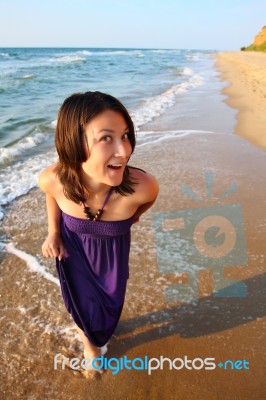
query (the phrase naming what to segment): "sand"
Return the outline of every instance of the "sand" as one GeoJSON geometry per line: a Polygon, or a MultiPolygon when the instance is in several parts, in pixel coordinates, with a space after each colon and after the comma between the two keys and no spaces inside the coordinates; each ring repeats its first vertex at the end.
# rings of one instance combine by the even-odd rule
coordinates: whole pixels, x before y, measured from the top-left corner
{"type": "Polygon", "coordinates": [[[266,54],[261,52],[225,52],[217,55],[217,67],[222,74],[222,78],[231,84],[225,88],[223,92],[228,96],[227,103],[232,107],[238,110],[237,117],[237,123],[235,128],[235,132],[240,135],[245,137],[252,142],[266,150],[266,126],[265,122],[266,108],[266,54]]]}
{"type": "MultiPolygon", "coordinates": [[[[265,289],[266,251],[265,245],[266,227],[266,156],[263,150],[241,136],[228,131],[228,125],[223,126],[220,115],[219,132],[196,132],[155,143],[140,147],[132,159],[132,164],[153,172],[160,184],[160,192],[157,202],[132,229],[133,246],[130,258],[130,276],[125,305],[120,323],[110,343],[107,356],[119,358],[125,356],[129,359],[148,357],[187,358],[191,359],[212,357],[218,363],[228,360],[239,361],[236,369],[219,367],[213,370],[197,369],[168,370],[167,361],[163,370],[155,370],[149,376],[147,371],[123,370],[114,376],[109,369],[99,381],[88,382],[81,375],[70,370],[53,371],[53,359],[56,353],[80,354],[80,347],[74,332],[70,330],[71,320],[64,308],[58,286],[36,274],[30,272],[25,262],[11,254],[5,254],[2,263],[0,280],[2,317],[1,326],[3,334],[1,352],[2,360],[1,399],[41,399],[46,398],[69,399],[124,399],[128,400],[159,399],[259,400],[265,397],[265,379],[263,369],[265,365],[265,289]],[[156,213],[169,212],[200,215],[201,209],[209,211],[210,215],[219,215],[221,207],[232,211],[235,204],[242,211],[238,227],[242,234],[240,250],[233,264],[203,268],[196,275],[188,272],[182,277],[182,265],[169,273],[160,272],[159,258],[155,243],[156,232],[153,226],[153,220],[156,213]],[[173,285],[187,284],[189,279],[197,282],[196,301],[192,303],[177,300],[167,301],[163,291],[173,285]],[[215,297],[213,291],[216,283],[214,279],[215,271],[220,271],[226,284],[234,289],[234,280],[245,284],[246,292],[242,297],[215,297]],[[198,202],[184,195],[183,189],[186,185],[203,200],[198,202]],[[207,195],[206,176],[212,174],[214,179],[211,196],[207,195]],[[218,200],[234,182],[238,188],[224,199],[218,200]]],[[[51,274],[56,275],[53,263],[42,258],[40,248],[46,233],[44,196],[36,189],[28,195],[22,197],[10,207],[3,224],[7,236],[19,249],[35,256],[51,274]]],[[[174,120],[174,106],[170,115],[157,125],[169,130],[175,122],[178,129],[187,129],[182,123],[174,120]]],[[[223,110],[217,105],[216,112],[223,110]]],[[[205,108],[204,113],[205,123],[207,114],[205,108]]],[[[243,113],[238,114],[239,122],[243,113]]]]}

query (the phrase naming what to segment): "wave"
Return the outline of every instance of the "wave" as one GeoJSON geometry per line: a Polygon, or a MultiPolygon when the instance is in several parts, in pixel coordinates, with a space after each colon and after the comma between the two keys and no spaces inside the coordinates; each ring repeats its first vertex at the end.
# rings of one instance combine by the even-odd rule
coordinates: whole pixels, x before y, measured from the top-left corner
{"type": "Polygon", "coordinates": [[[143,125],[151,121],[165,112],[167,109],[175,104],[176,98],[178,95],[187,91],[191,88],[201,85],[203,82],[203,78],[198,75],[193,75],[185,82],[176,85],[167,90],[161,94],[147,99],[143,100],[142,104],[135,110],[130,113],[132,117],[137,130],[143,125]]]}
{"type": "Polygon", "coordinates": [[[65,55],[60,57],[50,58],[49,57],[48,62],[53,63],[68,63],[77,62],[86,61],[86,58],[82,57],[79,56],[75,54],[76,55],[65,55]]]}
{"type": "Polygon", "coordinates": [[[57,118],[55,121],[54,119],[51,123],[51,126],[54,130],[56,128],[57,124],[57,118]]]}
{"type": "Polygon", "coordinates": [[[203,53],[197,53],[193,54],[189,54],[185,55],[186,60],[191,61],[197,61],[201,60],[203,55],[201,54],[203,53]]]}
{"type": "Polygon", "coordinates": [[[199,130],[195,130],[189,129],[191,130],[176,130],[166,131],[160,132],[162,131],[144,131],[138,132],[138,136],[137,147],[141,147],[153,144],[158,144],[159,142],[171,139],[177,138],[181,138],[192,135],[199,134],[211,134],[215,133],[213,131],[199,130]]]}
{"type": "MultiPolygon", "coordinates": [[[[111,55],[118,56],[127,56],[146,57],[144,56],[151,53],[158,54],[167,54],[180,55],[182,51],[177,49],[160,49],[156,50],[156,49],[152,50],[146,49],[129,49],[127,50],[80,50],[75,53],[75,54],[79,55],[92,56],[107,56],[111,55]]],[[[197,53],[193,54],[188,54],[187,57],[189,58],[193,58],[198,59],[203,55],[200,53],[197,53]]],[[[73,53],[68,53],[68,55],[73,55],[73,53]]]]}
{"type": "Polygon", "coordinates": [[[34,59],[19,61],[15,67],[5,66],[7,67],[0,72],[0,77],[5,77],[3,78],[9,77],[13,78],[14,77],[20,79],[30,79],[34,77],[34,74],[30,73],[26,74],[21,77],[16,77],[15,75],[20,72],[26,70],[35,69],[41,67],[56,67],[59,65],[67,65],[73,63],[77,63],[86,62],[87,58],[76,54],[72,55],[68,54],[69,55],[63,55],[56,57],[38,58],[34,59]]]}
{"type": "Polygon", "coordinates": [[[0,56],[3,57],[10,57],[10,54],[5,52],[0,52],[0,56]]]}
{"type": "Polygon", "coordinates": [[[78,54],[87,55],[92,55],[93,53],[93,52],[86,50],[82,50],[77,52],[78,54]]]}
{"type": "Polygon", "coordinates": [[[176,54],[180,54],[181,50],[177,49],[154,49],[149,51],[152,53],[163,54],[167,54],[171,53],[176,54]]]}
{"type": "Polygon", "coordinates": [[[0,205],[4,206],[8,204],[17,198],[28,193],[32,189],[36,187],[39,174],[43,169],[57,160],[55,149],[44,154],[39,154],[31,157],[24,161],[20,161],[12,165],[4,166],[0,171],[0,205]]]}
{"type": "Polygon", "coordinates": [[[0,148],[0,165],[6,164],[13,160],[18,156],[30,149],[42,143],[46,140],[47,140],[47,133],[41,133],[39,132],[35,134],[30,136],[27,136],[17,142],[13,145],[8,147],[4,147],[0,148]]]}
{"type": "Polygon", "coordinates": [[[110,50],[106,50],[108,51],[96,51],[91,54],[95,56],[102,55],[100,56],[111,55],[130,55],[130,52],[129,51],[121,50],[114,51],[110,50]]]}
{"type": "Polygon", "coordinates": [[[192,75],[193,73],[192,69],[188,67],[184,67],[182,73],[184,75],[192,75]]]}
{"type": "Polygon", "coordinates": [[[117,56],[131,56],[144,57],[144,52],[141,50],[136,50],[138,49],[134,50],[99,50],[101,51],[95,50],[90,50],[92,51],[84,50],[78,51],[77,54],[80,54],[90,56],[108,56],[112,55],[117,56]]]}
{"type": "Polygon", "coordinates": [[[162,54],[169,52],[168,51],[164,49],[157,49],[153,50],[150,50],[151,53],[155,53],[162,54]]]}
{"type": "Polygon", "coordinates": [[[18,79],[25,80],[31,79],[36,76],[33,74],[27,74],[23,76],[18,79]]]}
{"type": "Polygon", "coordinates": [[[38,262],[37,258],[23,251],[16,248],[13,243],[9,243],[1,246],[3,249],[3,251],[7,252],[16,256],[26,262],[28,269],[33,273],[37,273],[39,274],[46,279],[54,283],[59,286],[59,279],[54,276],[50,273],[46,271],[45,267],[43,266],[38,262]]]}

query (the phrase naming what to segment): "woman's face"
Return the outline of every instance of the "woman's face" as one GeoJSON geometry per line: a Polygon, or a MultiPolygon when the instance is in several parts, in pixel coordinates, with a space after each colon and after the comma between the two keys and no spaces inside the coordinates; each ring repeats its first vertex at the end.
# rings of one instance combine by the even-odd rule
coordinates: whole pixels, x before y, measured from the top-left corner
{"type": "Polygon", "coordinates": [[[89,122],[85,127],[85,144],[88,157],[86,162],[82,163],[82,167],[92,185],[96,185],[102,183],[112,186],[117,186],[121,184],[123,177],[124,170],[132,152],[132,147],[128,135],[128,127],[124,118],[120,113],[109,110],[105,110],[89,122]]]}

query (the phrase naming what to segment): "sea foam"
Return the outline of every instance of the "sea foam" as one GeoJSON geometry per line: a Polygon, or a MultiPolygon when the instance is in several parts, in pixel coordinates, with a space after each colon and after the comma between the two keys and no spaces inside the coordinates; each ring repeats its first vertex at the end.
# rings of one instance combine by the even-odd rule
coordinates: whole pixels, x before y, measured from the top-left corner
{"type": "Polygon", "coordinates": [[[45,270],[45,267],[40,264],[37,259],[37,258],[23,251],[16,248],[13,243],[9,243],[4,246],[3,250],[18,257],[24,261],[26,262],[28,268],[31,272],[40,274],[43,277],[59,286],[59,280],[51,274],[45,270]]]}
{"type": "MultiPolygon", "coordinates": [[[[131,115],[138,130],[145,123],[151,122],[155,118],[159,116],[164,113],[167,109],[175,104],[176,98],[178,95],[187,91],[191,88],[201,85],[203,82],[203,78],[199,75],[192,75],[186,81],[173,86],[161,94],[156,96],[151,97],[143,100],[141,104],[136,109],[131,112],[131,115]]],[[[193,73],[187,70],[186,75],[193,73]]]]}
{"type": "Polygon", "coordinates": [[[6,163],[11,161],[12,160],[17,156],[19,156],[24,152],[38,145],[43,142],[47,139],[47,134],[43,133],[37,133],[34,135],[25,137],[12,146],[0,148],[0,164],[6,164],[6,163]]]}
{"type": "Polygon", "coordinates": [[[18,197],[22,195],[26,194],[33,188],[37,186],[37,181],[39,173],[45,168],[49,165],[56,161],[57,157],[56,152],[53,150],[44,154],[36,155],[22,162],[18,162],[13,165],[9,165],[5,167],[0,170],[0,205],[6,205],[18,197]]]}

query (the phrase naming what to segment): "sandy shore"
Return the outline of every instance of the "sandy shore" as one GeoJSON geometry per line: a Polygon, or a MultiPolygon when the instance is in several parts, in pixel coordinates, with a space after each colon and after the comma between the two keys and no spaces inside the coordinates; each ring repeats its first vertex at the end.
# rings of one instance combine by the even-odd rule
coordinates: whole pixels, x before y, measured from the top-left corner
{"type": "MultiPolygon", "coordinates": [[[[164,356],[171,359],[189,357],[190,359],[212,357],[218,362],[244,360],[249,363],[250,370],[215,369],[211,371],[203,370],[154,370],[150,376],[146,371],[121,370],[116,376],[109,369],[100,381],[88,382],[79,374],[69,370],[53,371],[53,357],[59,352],[67,355],[80,354],[80,347],[72,332],[62,328],[70,326],[71,321],[64,308],[59,289],[56,285],[29,271],[25,262],[13,255],[7,253],[2,264],[1,289],[1,307],[3,311],[2,329],[5,334],[2,338],[2,371],[7,371],[1,382],[1,390],[5,399],[46,398],[107,399],[111,397],[118,400],[167,399],[222,399],[258,400],[263,398],[265,354],[262,350],[265,343],[265,289],[266,181],[265,177],[266,161],[264,152],[235,135],[219,134],[202,135],[171,139],[160,148],[149,146],[149,152],[143,147],[134,158],[136,165],[154,171],[160,183],[161,192],[153,211],[148,212],[132,230],[133,245],[130,262],[131,268],[126,301],[121,321],[109,347],[108,357],[149,358],[164,356]],[[198,300],[194,305],[176,301],[167,302],[163,290],[170,285],[182,283],[175,274],[160,274],[154,239],[155,234],[152,224],[152,212],[190,210],[197,210],[200,204],[182,194],[182,186],[188,186],[205,200],[199,207],[216,207],[219,214],[219,205],[228,206],[239,204],[242,209],[246,244],[247,260],[244,264],[236,262],[234,266],[224,268],[223,274],[228,282],[233,279],[246,285],[247,293],[246,297],[215,297],[213,293],[213,274],[211,269],[202,270],[192,279],[198,279],[198,300]],[[212,172],[215,178],[211,203],[208,203],[204,176],[205,172],[212,172]],[[239,189],[221,203],[217,200],[234,181],[239,189]]],[[[46,229],[43,218],[45,207],[43,196],[36,190],[21,198],[11,209],[5,220],[6,232],[18,248],[37,257],[47,270],[55,275],[53,262],[48,262],[41,257],[40,248],[46,229]]]]}
{"type": "Polygon", "coordinates": [[[225,88],[223,92],[228,96],[227,103],[232,107],[238,110],[237,117],[237,123],[235,128],[235,132],[240,135],[245,137],[252,142],[266,150],[266,59],[266,54],[257,52],[225,52],[217,55],[217,66],[222,75],[222,79],[230,82],[229,86],[225,88]]]}
{"type": "MultiPolygon", "coordinates": [[[[2,373],[0,385],[1,399],[89,399],[141,400],[145,399],[220,400],[259,400],[265,397],[265,380],[264,371],[266,356],[264,351],[266,326],[265,313],[266,297],[265,293],[266,251],[265,245],[266,227],[266,159],[265,152],[242,137],[222,130],[218,132],[194,132],[140,147],[132,158],[132,164],[152,172],[160,182],[160,194],[155,205],[132,229],[132,249],[130,257],[130,276],[125,305],[120,323],[110,343],[108,357],[121,357],[126,356],[130,359],[147,357],[190,358],[214,358],[216,363],[241,360],[242,369],[217,367],[213,370],[193,369],[169,370],[166,362],[164,370],[157,369],[148,375],[147,371],[123,370],[114,376],[109,369],[99,381],[88,382],[81,375],[70,370],[58,371],[53,370],[53,357],[60,352],[70,356],[80,354],[80,345],[71,327],[71,321],[64,308],[59,288],[56,284],[31,271],[25,261],[10,253],[4,254],[0,277],[1,329],[3,333],[1,341],[2,373]],[[242,233],[233,264],[214,265],[200,269],[197,274],[190,272],[185,263],[168,273],[160,272],[159,255],[155,240],[157,235],[153,225],[155,213],[169,212],[200,216],[203,208],[211,217],[226,208],[233,219],[234,204],[241,210],[241,218],[236,225],[242,233]],[[172,285],[187,285],[191,280],[198,285],[196,292],[197,301],[190,303],[166,299],[164,291],[172,285]],[[216,271],[232,290],[238,281],[246,287],[246,293],[241,296],[215,297],[214,292],[216,271]],[[184,194],[184,187],[189,187],[200,198],[200,202],[184,194]],[[212,174],[214,180],[211,193],[208,189],[206,174],[212,174]],[[234,182],[237,189],[226,197],[221,197],[234,182]],[[248,362],[248,369],[242,367],[244,361],[248,362]]],[[[52,275],[56,276],[53,260],[47,261],[41,255],[41,244],[46,234],[46,214],[44,196],[37,190],[33,190],[29,195],[22,197],[10,207],[3,224],[7,240],[13,242],[17,248],[35,257],[52,275]]],[[[174,106],[166,119],[157,122],[158,126],[184,128],[174,121],[175,111],[174,106]]],[[[204,114],[204,124],[208,127],[208,102],[204,114]]],[[[176,251],[176,262],[181,262],[176,251]]],[[[189,261],[197,265],[197,260],[193,259],[189,261]]]]}

